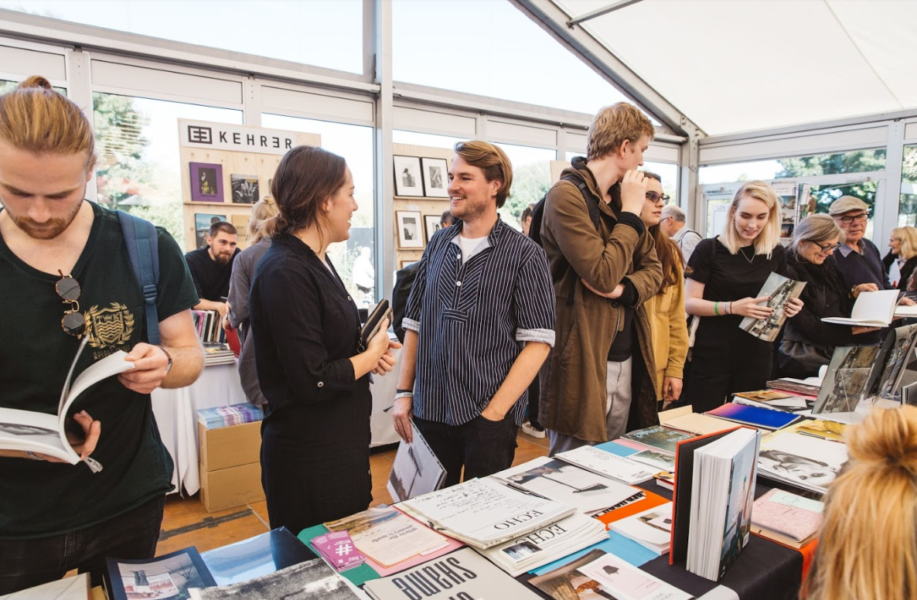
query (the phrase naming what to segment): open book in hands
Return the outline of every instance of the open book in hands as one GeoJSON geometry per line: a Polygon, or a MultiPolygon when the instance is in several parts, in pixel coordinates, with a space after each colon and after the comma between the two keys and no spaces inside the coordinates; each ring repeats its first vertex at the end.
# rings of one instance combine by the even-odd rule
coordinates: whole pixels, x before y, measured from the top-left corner
{"type": "Polygon", "coordinates": [[[859,294],[852,310],[850,318],[833,317],[823,318],[822,322],[863,327],[887,327],[895,317],[899,294],[898,290],[882,290],[871,292],[863,292],[859,294]]]}
{"type": "MultiPolygon", "coordinates": [[[[127,355],[124,351],[119,351],[93,364],[82,372],[76,379],[71,382],[75,368],[89,338],[85,336],[71,365],[61,394],[57,415],[24,410],[0,407],[0,449],[34,452],[53,457],[74,464],[80,463],[81,457],[72,447],[67,437],[67,415],[70,407],[77,398],[91,386],[111,376],[116,375],[133,368],[134,364],[124,360],[127,355]]],[[[101,470],[99,463],[87,457],[87,463],[94,472],[101,470]]]]}

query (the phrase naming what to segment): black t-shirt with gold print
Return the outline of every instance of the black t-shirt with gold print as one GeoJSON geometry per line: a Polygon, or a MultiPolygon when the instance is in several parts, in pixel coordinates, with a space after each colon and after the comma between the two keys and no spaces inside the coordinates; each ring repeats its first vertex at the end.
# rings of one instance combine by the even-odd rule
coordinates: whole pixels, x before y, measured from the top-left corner
{"type": "MultiPolygon", "coordinates": [[[[148,395],[134,393],[112,377],[89,389],[71,408],[71,413],[84,410],[102,424],[101,438],[92,457],[103,465],[103,471],[94,475],[83,462],[74,466],[17,458],[0,458],[0,539],[41,538],[81,529],[131,510],[171,488],[172,460],[161,442],[148,395]]],[[[62,331],[61,322],[65,308],[53,287],[61,277],[36,270],[14,255],[0,236],[0,327],[4,333],[0,345],[0,406],[55,414],[67,373],[81,341],[62,331]]],[[[146,338],[143,298],[131,266],[116,213],[93,203],[94,219],[88,241],[71,274],[81,285],[80,309],[90,327],[90,341],[77,366],[74,377],[91,364],[118,350],[128,351],[146,338]]],[[[158,290],[158,314],[160,321],[194,306],[199,300],[179,247],[168,233],[158,228],[160,271],[158,290]]]]}

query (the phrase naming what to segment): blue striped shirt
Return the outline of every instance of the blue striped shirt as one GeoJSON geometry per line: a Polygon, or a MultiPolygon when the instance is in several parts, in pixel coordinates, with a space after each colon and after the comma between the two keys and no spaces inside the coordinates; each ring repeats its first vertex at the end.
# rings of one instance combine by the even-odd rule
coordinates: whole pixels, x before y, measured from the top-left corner
{"type": "MultiPolygon", "coordinates": [[[[413,414],[419,418],[454,426],[463,424],[480,415],[504,381],[525,343],[531,341],[554,345],[555,301],[554,290],[544,251],[531,240],[498,219],[491,232],[463,263],[459,239],[462,223],[438,231],[425,249],[408,302],[402,327],[418,332],[418,341],[413,406],[413,414]]],[[[521,424],[528,403],[525,391],[512,409],[517,424],[521,424]]]]}

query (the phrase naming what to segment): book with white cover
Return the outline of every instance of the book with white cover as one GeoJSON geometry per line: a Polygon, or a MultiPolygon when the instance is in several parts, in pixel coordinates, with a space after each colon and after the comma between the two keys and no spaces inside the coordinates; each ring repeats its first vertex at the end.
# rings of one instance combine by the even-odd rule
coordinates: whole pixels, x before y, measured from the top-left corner
{"type": "Polygon", "coordinates": [[[482,550],[491,547],[544,527],[574,513],[574,507],[523,492],[505,485],[491,478],[472,480],[399,503],[400,509],[434,529],[482,550]]]}
{"type": "Polygon", "coordinates": [[[821,320],[829,323],[865,327],[887,327],[895,317],[899,294],[898,290],[883,290],[872,292],[864,292],[859,294],[852,310],[850,318],[834,317],[826,317],[821,320]]]}
{"type": "Polygon", "coordinates": [[[762,441],[757,463],[758,472],[761,476],[783,482],[802,489],[824,494],[829,484],[834,481],[848,458],[846,444],[791,431],[777,430],[762,441]]]}
{"type": "Polygon", "coordinates": [[[408,443],[402,440],[399,444],[387,484],[387,489],[396,503],[413,497],[434,491],[442,487],[446,477],[446,471],[412,420],[410,425],[412,430],[412,442],[408,443]]]}
{"type": "Polygon", "coordinates": [[[672,509],[672,503],[668,502],[640,513],[611,523],[609,529],[622,535],[661,555],[669,551],[671,543],[672,509]]]}
{"type": "Polygon", "coordinates": [[[83,573],[72,577],[68,577],[6,595],[0,596],[0,600],[87,600],[90,596],[90,581],[88,573],[83,573]]]}
{"type": "Polygon", "coordinates": [[[537,568],[607,539],[608,535],[602,522],[596,519],[588,517],[579,511],[570,516],[550,525],[499,545],[479,552],[499,567],[514,577],[537,568]]]}
{"type": "Polygon", "coordinates": [[[684,431],[700,436],[725,430],[733,427],[731,423],[726,423],[722,420],[699,413],[689,413],[669,420],[664,424],[667,427],[684,431]]]}
{"type": "Polygon", "coordinates": [[[589,515],[614,505],[631,496],[635,493],[634,489],[624,484],[596,474],[563,461],[546,457],[540,457],[523,464],[494,474],[493,478],[506,482],[510,485],[574,507],[589,515]]]}
{"type": "Polygon", "coordinates": [[[556,454],[557,458],[597,474],[614,479],[629,485],[633,485],[650,480],[654,475],[654,471],[648,469],[643,465],[592,446],[583,446],[572,450],[556,454]]]}
{"type": "MultiPolygon", "coordinates": [[[[17,409],[0,408],[0,450],[30,451],[54,457],[74,465],[81,461],[80,457],[73,449],[66,435],[66,422],[69,409],[76,399],[91,386],[107,378],[133,368],[133,363],[124,360],[127,355],[124,351],[118,351],[94,363],[83,371],[76,379],[72,380],[77,363],[90,337],[85,335],[69,371],[60,397],[57,415],[17,409]]],[[[101,465],[90,457],[85,462],[95,471],[101,470],[101,465]]]]}

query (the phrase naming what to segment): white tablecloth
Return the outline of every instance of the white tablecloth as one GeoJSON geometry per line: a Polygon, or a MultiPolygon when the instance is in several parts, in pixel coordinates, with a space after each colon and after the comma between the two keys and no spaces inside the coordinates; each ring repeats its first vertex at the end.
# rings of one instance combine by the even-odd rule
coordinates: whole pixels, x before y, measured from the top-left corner
{"type": "MultiPolygon", "coordinates": [[[[198,409],[243,403],[247,401],[241,386],[237,364],[207,366],[198,380],[190,386],[178,389],[157,389],[152,394],[153,410],[163,442],[170,454],[175,465],[171,482],[176,490],[192,495],[200,490],[199,456],[197,414],[198,409]]],[[[375,377],[371,389],[373,400],[371,423],[372,438],[371,447],[395,443],[400,440],[392,425],[391,412],[400,366],[400,361],[394,371],[383,377],[375,377]]],[[[400,357],[400,349],[395,354],[400,357]]]]}

